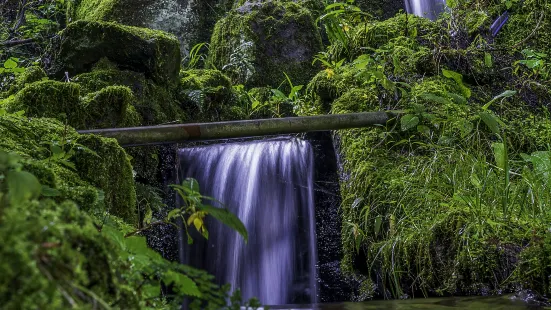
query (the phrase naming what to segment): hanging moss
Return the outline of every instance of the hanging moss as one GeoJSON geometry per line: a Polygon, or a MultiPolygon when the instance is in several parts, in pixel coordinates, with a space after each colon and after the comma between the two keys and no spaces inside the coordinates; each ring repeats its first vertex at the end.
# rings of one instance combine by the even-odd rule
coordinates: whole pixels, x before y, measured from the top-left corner
{"type": "Polygon", "coordinates": [[[277,88],[285,79],[284,71],[290,77],[294,84],[304,84],[315,74],[316,68],[311,65],[311,61],[314,55],[321,50],[321,40],[313,19],[309,11],[292,2],[267,2],[265,3],[248,3],[237,9],[233,10],[216,24],[209,49],[208,64],[221,69],[235,81],[244,84],[248,87],[262,87],[266,86],[277,88]]]}
{"type": "Polygon", "coordinates": [[[179,42],[172,36],[164,32],[147,29],[121,25],[113,23],[79,21],[70,24],[53,40],[49,53],[51,60],[47,68],[50,75],[62,77],[66,72],[71,76],[90,71],[95,64],[104,57],[116,64],[118,68],[139,72],[161,84],[177,84],[180,62],[179,42]]]}

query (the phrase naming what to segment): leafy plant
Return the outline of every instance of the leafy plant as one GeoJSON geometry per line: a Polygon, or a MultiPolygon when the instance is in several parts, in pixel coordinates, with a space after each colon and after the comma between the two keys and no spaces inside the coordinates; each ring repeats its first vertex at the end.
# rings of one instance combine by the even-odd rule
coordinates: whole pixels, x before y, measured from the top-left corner
{"type": "Polygon", "coordinates": [[[186,55],[182,61],[182,70],[189,70],[198,68],[200,64],[205,62],[208,52],[209,44],[203,42],[193,46],[188,55],[186,55]],[[206,53],[201,51],[206,49],[206,53]]]}

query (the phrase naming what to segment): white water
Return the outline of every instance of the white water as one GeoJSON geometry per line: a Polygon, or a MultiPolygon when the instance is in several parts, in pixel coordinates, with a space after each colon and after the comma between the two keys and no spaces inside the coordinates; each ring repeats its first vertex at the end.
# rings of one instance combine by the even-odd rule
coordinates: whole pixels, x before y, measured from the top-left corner
{"type": "Polygon", "coordinates": [[[250,240],[246,245],[237,233],[217,223],[208,222],[209,238],[205,245],[196,244],[192,248],[181,246],[181,261],[204,269],[215,275],[220,283],[230,283],[232,288],[240,288],[244,300],[253,297],[258,297],[263,304],[272,305],[302,302],[316,302],[316,252],[313,186],[313,153],[309,143],[298,139],[279,140],[215,145],[187,148],[179,150],[181,177],[193,177],[197,179],[204,195],[215,197],[240,218],[247,228],[250,240]]]}
{"type": "Polygon", "coordinates": [[[435,20],[438,15],[442,12],[446,6],[445,4],[445,0],[405,0],[405,5],[408,13],[418,15],[416,16],[425,17],[430,19],[435,20]]]}

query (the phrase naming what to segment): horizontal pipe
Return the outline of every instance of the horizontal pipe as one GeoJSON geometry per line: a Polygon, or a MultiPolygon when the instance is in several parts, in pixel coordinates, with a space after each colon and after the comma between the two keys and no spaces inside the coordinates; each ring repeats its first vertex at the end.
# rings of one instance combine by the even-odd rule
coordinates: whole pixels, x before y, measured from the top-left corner
{"type": "Polygon", "coordinates": [[[393,115],[387,112],[366,112],[362,113],[339,114],[301,117],[278,118],[204,123],[182,124],[121,128],[82,130],[78,133],[85,134],[97,134],[105,137],[114,138],[123,146],[130,146],[175,143],[190,141],[236,138],[273,135],[357,128],[378,125],[385,125],[393,115]]]}

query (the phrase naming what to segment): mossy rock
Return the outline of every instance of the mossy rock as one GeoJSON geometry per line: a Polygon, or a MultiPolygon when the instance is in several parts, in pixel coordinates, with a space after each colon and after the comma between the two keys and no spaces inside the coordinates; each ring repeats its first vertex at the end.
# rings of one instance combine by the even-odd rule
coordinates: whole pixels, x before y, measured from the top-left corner
{"type": "Polygon", "coordinates": [[[404,1],[400,0],[355,0],[354,5],[358,6],[363,11],[372,14],[372,15],[382,19],[387,19],[392,17],[396,14],[402,10],[405,10],[404,1]]]}
{"type": "Polygon", "coordinates": [[[109,212],[122,218],[131,223],[137,223],[136,200],[136,196],[133,177],[132,167],[126,153],[118,144],[116,140],[93,135],[83,135],[77,138],[77,143],[95,151],[97,154],[88,154],[84,156],[76,156],[74,160],[77,171],[82,178],[95,186],[104,190],[105,194],[105,202],[108,207],[109,212]]]}
{"type": "Polygon", "coordinates": [[[48,73],[57,77],[62,77],[66,71],[70,78],[83,72],[89,72],[100,59],[105,58],[116,64],[118,68],[143,73],[148,77],[161,84],[177,84],[180,60],[179,44],[175,37],[164,32],[141,28],[121,25],[114,23],[79,21],[69,24],[53,41],[48,54],[51,60],[47,68],[48,73]]]}
{"type": "Polygon", "coordinates": [[[208,70],[203,69],[197,70],[181,71],[181,80],[179,93],[182,106],[191,117],[193,121],[211,121],[238,120],[248,118],[240,103],[233,89],[231,81],[226,75],[217,70],[208,70]]]}
{"type": "Polygon", "coordinates": [[[307,83],[317,70],[311,63],[314,55],[322,49],[320,36],[311,14],[308,10],[293,2],[273,2],[261,3],[246,3],[242,6],[233,10],[224,18],[217,22],[211,41],[207,63],[221,69],[231,77],[234,82],[245,84],[248,87],[262,87],[266,86],[277,88],[285,79],[285,72],[295,84],[298,85],[307,83]]]}
{"type": "Polygon", "coordinates": [[[151,125],[177,121],[181,122],[187,119],[186,115],[179,105],[173,94],[175,87],[170,87],[156,82],[147,78],[145,74],[137,72],[125,70],[120,70],[111,66],[96,67],[90,72],[77,75],[73,80],[81,86],[82,92],[87,93],[98,92],[107,87],[114,86],[124,86],[130,89],[133,95],[132,105],[141,117],[140,125],[151,125]]]}
{"type": "Polygon", "coordinates": [[[128,88],[119,86],[108,87],[82,97],[80,84],[52,81],[47,80],[29,84],[16,94],[12,99],[8,99],[6,104],[7,110],[14,112],[24,110],[27,116],[56,118],[75,128],[82,129],[123,127],[136,126],[140,124],[140,117],[132,106],[134,100],[131,92],[128,88]]]}
{"type": "Polygon", "coordinates": [[[121,308],[134,309],[139,308],[138,297],[130,287],[126,285],[127,280],[121,272],[131,267],[123,258],[119,257],[116,246],[103,234],[97,228],[91,217],[75,204],[69,201],[58,203],[51,200],[42,200],[16,205],[10,205],[1,210],[0,233],[2,240],[0,247],[0,255],[4,258],[0,264],[0,297],[3,307],[14,309],[47,308],[54,309],[69,308],[77,304],[96,304],[98,299],[111,303],[115,301],[121,308]]]}
{"type": "Polygon", "coordinates": [[[124,151],[114,140],[92,136],[79,136],[74,129],[54,119],[42,118],[34,118],[30,119],[8,115],[0,117],[0,149],[18,154],[23,157],[23,163],[27,170],[36,175],[41,183],[59,191],[59,195],[56,200],[70,199],[77,203],[80,208],[93,214],[103,212],[106,208],[113,214],[119,216],[129,223],[133,224],[137,223],[136,210],[136,200],[132,168],[124,151]]]}
{"type": "Polygon", "coordinates": [[[110,21],[127,25],[159,30],[173,34],[178,38],[181,48],[182,56],[187,56],[194,45],[209,40],[216,21],[224,15],[231,7],[233,0],[210,0],[192,1],[152,0],[71,0],[68,6],[68,20],[73,21],[81,20],[90,21],[110,21]]]}

